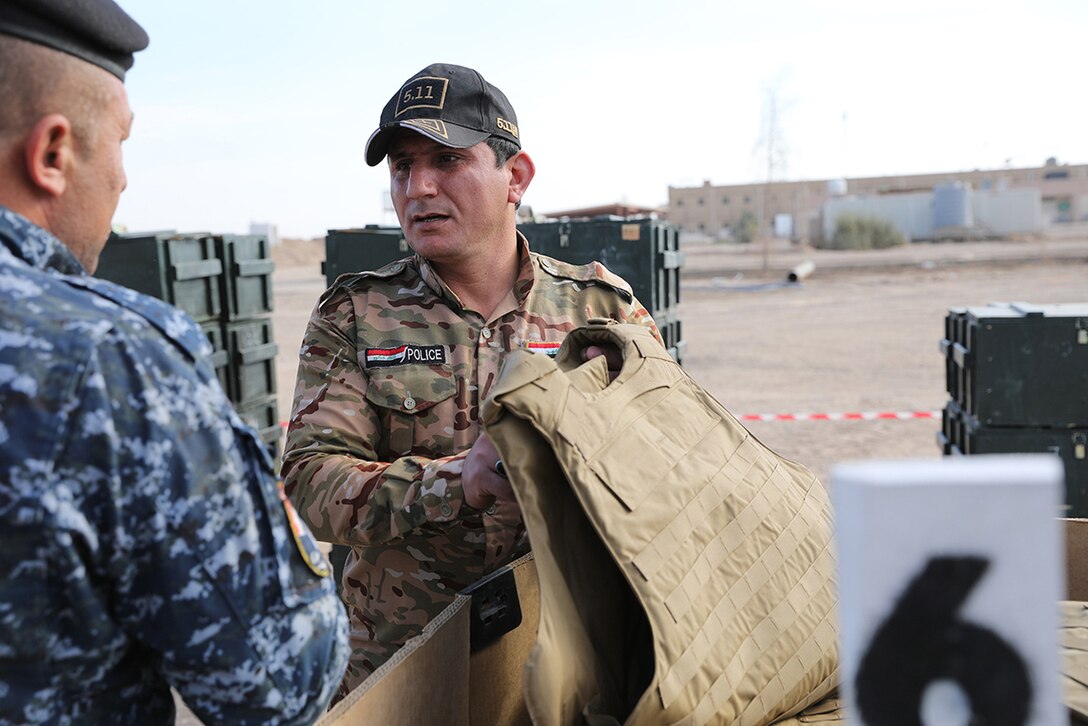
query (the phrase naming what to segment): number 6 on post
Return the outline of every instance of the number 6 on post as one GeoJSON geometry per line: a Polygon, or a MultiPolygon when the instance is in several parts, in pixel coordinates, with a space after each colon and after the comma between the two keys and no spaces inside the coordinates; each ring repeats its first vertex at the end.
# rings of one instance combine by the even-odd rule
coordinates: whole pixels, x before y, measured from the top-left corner
{"type": "Polygon", "coordinates": [[[1063,553],[1059,521],[1063,475],[1060,459],[1047,455],[978,455],[954,459],[849,463],[834,467],[830,476],[838,567],[842,689],[852,724],[1057,724],[1065,719],[1058,682],[1057,603],[1064,594],[1063,553]]]}

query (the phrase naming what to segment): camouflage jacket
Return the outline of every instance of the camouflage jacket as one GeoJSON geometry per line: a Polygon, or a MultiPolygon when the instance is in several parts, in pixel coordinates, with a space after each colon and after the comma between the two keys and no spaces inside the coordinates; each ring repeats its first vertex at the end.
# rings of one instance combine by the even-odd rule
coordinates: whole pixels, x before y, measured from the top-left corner
{"type": "Polygon", "coordinates": [[[519,347],[554,355],[567,332],[596,316],[647,325],[661,338],[649,314],[633,296],[627,283],[597,263],[577,267],[531,252],[520,234],[521,271],[513,289],[489,320],[463,306],[427,263],[417,256],[394,262],[376,271],[342,275],[318,302],[304,337],[292,417],[288,429],[283,468],[287,491],[318,539],[353,546],[344,569],[342,593],[351,618],[352,657],[342,692],[354,687],[451,602],[458,591],[529,550],[520,516],[495,507],[481,513],[465,504],[459,478],[466,453],[480,433],[480,408],[508,351],[519,347]]]}
{"type": "Polygon", "coordinates": [[[206,723],[310,723],[322,713],[341,677],[347,657],[347,623],[330,578],[316,573],[328,564],[300,551],[312,538],[282,500],[267,450],[233,411],[206,359],[211,350],[201,331],[181,310],[87,275],[62,242],[20,216],[0,208],[0,723],[97,724],[174,723],[173,687],[206,723]]]}

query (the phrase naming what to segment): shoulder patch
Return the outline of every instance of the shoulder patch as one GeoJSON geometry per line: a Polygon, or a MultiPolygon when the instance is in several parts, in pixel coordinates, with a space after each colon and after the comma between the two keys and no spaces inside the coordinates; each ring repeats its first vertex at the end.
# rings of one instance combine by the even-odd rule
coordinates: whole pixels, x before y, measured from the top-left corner
{"type": "Polygon", "coordinates": [[[576,265],[559,260],[537,253],[531,253],[538,263],[541,269],[555,277],[567,279],[611,289],[629,303],[634,299],[632,288],[624,279],[608,270],[602,263],[596,261],[582,265],[576,265]]]}
{"type": "Polygon", "coordinates": [[[298,551],[308,568],[319,577],[328,577],[331,573],[331,567],[313,536],[301,520],[291,501],[287,498],[282,480],[277,483],[279,498],[283,506],[292,537],[298,551]]]}
{"type": "Polygon", "coordinates": [[[529,341],[525,344],[525,348],[531,352],[544,354],[552,358],[555,358],[562,344],[561,342],[551,342],[529,341]]]}

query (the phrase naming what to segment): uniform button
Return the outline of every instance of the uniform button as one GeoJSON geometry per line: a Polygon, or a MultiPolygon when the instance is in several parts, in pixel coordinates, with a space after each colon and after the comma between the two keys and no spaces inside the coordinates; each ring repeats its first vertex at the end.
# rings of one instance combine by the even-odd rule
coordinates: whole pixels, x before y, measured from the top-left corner
{"type": "Polygon", "coordinates": [[[452,513],[452,507],[447,503],[443,503],[440,508],[440,511],[443,516],[450,516],[452,513]]]}
{"type": "Polygon", "coordinates": [[[405,398],[403,404],[405,409],[409,410],[413,410],[416,405],[416,401],[410,396],[405,398]]]}
{"type": "Polygon", "coordinates": [[[490,515],[494,515],[497,510],[497,505],[493,503],[492,505],[488,507],[485,511],[486,514],[490,515]]]}
{"type": "Polygon", "coordinates": [[[485,327],[481,331],[481,337],[487,340],[491,338],[492,332],[490,328],[485,327]]]}

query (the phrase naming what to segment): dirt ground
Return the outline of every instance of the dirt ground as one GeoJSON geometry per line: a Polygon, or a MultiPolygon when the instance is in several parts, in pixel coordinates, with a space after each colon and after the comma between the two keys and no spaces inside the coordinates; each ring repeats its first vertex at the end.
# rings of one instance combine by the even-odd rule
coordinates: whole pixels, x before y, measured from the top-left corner
{"type": "MultiPolygon", "coordinates": [[[[948,308],[1000,302],[1063,303],[1088,301],[1088,239],[1012,242],[919,244],[880,252],[840,253],[787,247],[770,250],[766,268],[760,246],[702,245],[685,248],[679,315],[685,347],[684,368],[734,414],[883,412],[937,412],[946,404],[943,360],[938,348],[948,308]],[[784,285],[787,271],[803,259],[814,260],[816,271],[796,285],[784,285]]],[[[905,420],[803,421],[746,422],[751,432],[780,453],[810,467],[825,481],[833,464],[849,460],[883,458],[932,458],[941,456],[936,440],[940,419],[905,420]]],[[[274,331],[279,348],[277,376],[281,420],[289,416],[298,350],[309,314],[326,285],[319,271],[323,248],[309,240],[276,251],[274,331]]]]}

